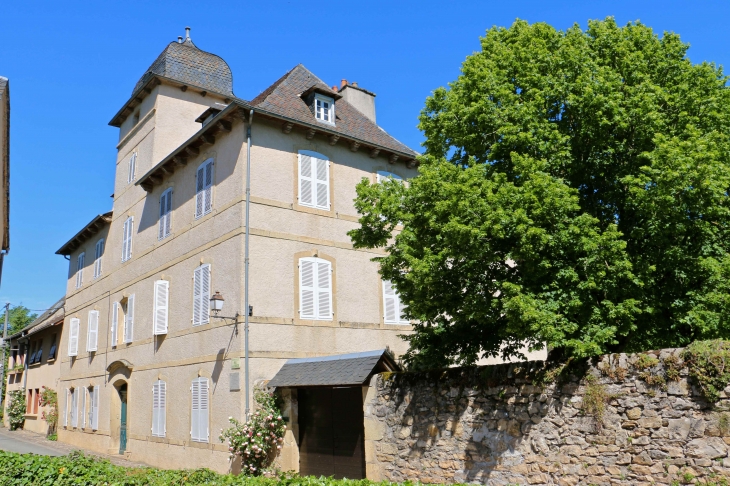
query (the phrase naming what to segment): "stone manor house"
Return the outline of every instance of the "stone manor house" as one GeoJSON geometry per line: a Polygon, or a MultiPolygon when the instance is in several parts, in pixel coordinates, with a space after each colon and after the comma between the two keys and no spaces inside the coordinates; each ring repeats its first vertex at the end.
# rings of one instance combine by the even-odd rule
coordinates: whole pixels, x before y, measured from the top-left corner
{"type": "Polygon", "coordinates": [[[208,467],[222,472],[229,471],[228,448],[217,440],[220,429],[228,426],[228,416],[244,418],[244,262],[247,158],[250,150],[250,387],[271,380],[286,399],[287,436],[280,459],[282,469],[355,478],[366,476],[362,415],[364,388],[373,372],[395,368],[388,347],[397,357],[407,346],[397,335],[409,332],[410,324],[401,320],[398,293],[377,274],[376,251],[353,249],[347,233],[358,225],[353,202],[356,186],[364,177],[375,183],[386,177],[405,179],[416,175],[416,153],[376,125],[374,94],[350,82],[332,88],[299,64],[249,102],[233,95],[232,73],[224,59],[197,48],[188,35],[168,45],[141,77],[109,124],[119,129],[113,207],[95,217],[56,252],[70,259],[62,335],[60,339],[59,441],[107,453],[121,453],[159,467],[208,467]],[[210,311],[210,299],[217,291],[226,302],[220,318],[210,311]]]}

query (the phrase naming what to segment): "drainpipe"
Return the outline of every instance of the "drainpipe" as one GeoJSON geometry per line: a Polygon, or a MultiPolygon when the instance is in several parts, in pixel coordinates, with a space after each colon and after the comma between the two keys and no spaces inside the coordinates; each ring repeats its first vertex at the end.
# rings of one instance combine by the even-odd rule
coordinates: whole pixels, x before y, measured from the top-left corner
{"type": "Polygon", "coordinates": [[[250,225],[250,199],[251,161],[251,129],[254,112],[252,108],[249,113],[249,117],[247,129],[247,157],[246,180],[245,230],[244,287],[244,314],[245,318],[244,325],[244,343],[245,362],[244,366],[245,396],[245,418],[247,422],[250,416],[249,365],[249,282],[249,247],[250,225]]]}

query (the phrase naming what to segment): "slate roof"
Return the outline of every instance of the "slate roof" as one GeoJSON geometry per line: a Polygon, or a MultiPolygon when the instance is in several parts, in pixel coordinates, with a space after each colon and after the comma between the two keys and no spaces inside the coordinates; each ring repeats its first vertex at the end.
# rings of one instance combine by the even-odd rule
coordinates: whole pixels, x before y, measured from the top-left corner
{"type": "Polygon", "coordinates": [[[268,387],[340,386],[353,385],[364,385],[375,372],[399,370],[397,366],[385,349],[373,351],[313,358],[289,359],[269,383],[268,387]]]}
{"type": "Polygon", "coordinates": [[[248,103],[253,106],[260,108],[268,112],[279,115],[310,125],[320,126],[324,129],[379,146],[415,157],[418,153],[394,138],[358,110],[343,99],[336,99],[335,104],[335,126],[319,122],[300,95],[314,87],[331,94],[334,99],[339,97],[319,78],[300,63],[256,97],[248,103]]]}
{"type": "Polygon", "coordinates": [[[9,339],[14,339],[22,335],[25,336],[34,334],[54,325],[60,321],[63,321],[65,314],[64,308],[65,302],[65,296],[64,296],[32,322],[24,328],[10,336],[9,339]]]}
{"type": "Polygon", "coordinates": [[[229,66],[221,57],[201,50],[188,38],[183,43],[171,42],[162,52],[136,84],[133,90],[134,94],[152,78],[159,75],[185,84],[205,89],[220,94],[233,96],[232,87],[232,74],[229,66]]]}
{"type": "Polygon", "coordinates": [[[69,255],[77,249],[87,240],[101,229],[104,225],[109,224],[112,220],[112,211],[95,216],[90,222],[68,241],[55,253],[59,255],[69,255]]]}

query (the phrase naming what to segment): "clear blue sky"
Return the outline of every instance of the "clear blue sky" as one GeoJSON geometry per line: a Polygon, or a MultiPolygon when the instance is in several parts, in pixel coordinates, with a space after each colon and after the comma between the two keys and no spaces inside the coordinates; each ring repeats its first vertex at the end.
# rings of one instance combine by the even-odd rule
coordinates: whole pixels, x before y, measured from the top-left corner
{"type": "Polygon", "coordinates": [[[111,209],[117,129],[106,124],[128,98],[136,82],[168,42],[175,40],[190,24],[194,41],[200,48],[218,54],[228,62],[234,75],[234,94],[249,100],[295,65],[301,62],[331,86],[344,77],[377,94],[376,105],[379,125],[416,150],[423,139],[417,128],[417,117],[430,91],[457,78],[461,61],[479,47],[479,39],[491,25],[508,26],[517,18],[547,22],[560,29],[613,15],[620,24],[639,19],[659,32],[674,31],[691,44],[689,56],[693,62],[712,61],[726,66],[730,52],[730,40],[726,29],[730,16],[730,1],[584,1],[459,2],[441,1],[313,2],[269,0],[265,2],[138,1],[60,2],[5,0],[0,15],[0,74],[11,79],[11,250],[4,264],[0,302],[22,303],[32,309],[44,309],[64,294],[68,262],[54,252],[97,214],[111,209]]]}

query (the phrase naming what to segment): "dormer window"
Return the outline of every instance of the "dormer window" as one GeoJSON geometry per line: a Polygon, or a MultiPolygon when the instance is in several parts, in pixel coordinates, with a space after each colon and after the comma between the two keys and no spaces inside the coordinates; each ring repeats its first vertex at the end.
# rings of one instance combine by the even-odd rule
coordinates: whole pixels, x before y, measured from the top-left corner
{"type": "Polygon", "coordinates": [[[322,122],[334,125],[335,115],[334,101],[332,98],[319,94],[315,94],[315,113],[316,119],[322,122]]]}

